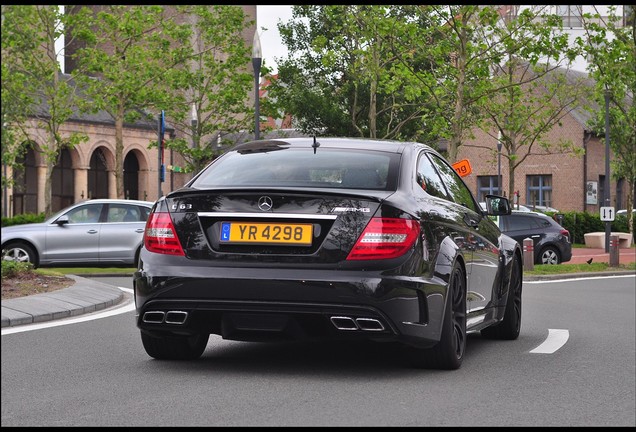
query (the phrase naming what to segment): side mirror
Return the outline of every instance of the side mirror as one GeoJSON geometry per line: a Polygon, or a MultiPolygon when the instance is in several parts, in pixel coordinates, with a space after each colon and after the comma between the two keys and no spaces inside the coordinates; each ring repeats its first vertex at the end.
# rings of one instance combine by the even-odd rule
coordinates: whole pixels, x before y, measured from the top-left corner
{"type": "Polygon", "coordinates": [[[60,226],[64,225],[69,223],[69,220],[68,215],[63,215],[61,216],[54,222],[60,226]]]}
{"type": "Polygon", "coordinates": [[[486,195],[485,199],[486,199],[487,214],[492,216],[507,215],[511,214],[511,209],[509,200],[505,197],[494,195],[486,195]]]}

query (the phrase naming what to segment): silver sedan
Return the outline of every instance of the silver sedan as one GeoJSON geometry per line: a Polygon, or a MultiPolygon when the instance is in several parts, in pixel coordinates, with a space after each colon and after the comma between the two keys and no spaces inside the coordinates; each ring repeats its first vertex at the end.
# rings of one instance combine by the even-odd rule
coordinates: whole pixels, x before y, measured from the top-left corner
{"type": "Polygon", "coordinates": [[[32,263],[34,267],[71,264],[76,265],[136,265],[143,240],[145,224],[154,202],[133,200],[113,199],[95,199],[77,203],[59,212],[44,222],[3,227],[1,231],[2,241],[2,259],[32,263]]]}

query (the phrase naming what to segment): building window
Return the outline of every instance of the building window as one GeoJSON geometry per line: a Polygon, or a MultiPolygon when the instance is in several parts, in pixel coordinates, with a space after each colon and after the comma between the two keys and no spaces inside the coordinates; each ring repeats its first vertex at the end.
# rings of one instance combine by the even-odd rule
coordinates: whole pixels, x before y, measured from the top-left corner
{"type": "Polygon", "coordinates": [[[501,195],[498,182],[498,176],[477,176],[477,193],[479,202],[485,202],[485,196],[489,194],[494,194],[501,195]]]}
{"type": "Polygon", "coordinates": [[[635,10],[636,10],[633,5],[623,5],[623,27],[627,27],[634,26],[635,22],[635,10]]]}
{"type": "Polygon", "coordinates": [[[582,27],[582,5],[575,6],[569,5],[556,5],[556,14],[562,17],[564,27],[574,28],[575,27],[582,27]]]}
{"type": "Polygon", "coordinates": [[[527,191],[526,195],[527,199],[526,204],[531,207],[540,206],[552,207],[552,175],[531,175],[526,177],[527,191]]]}

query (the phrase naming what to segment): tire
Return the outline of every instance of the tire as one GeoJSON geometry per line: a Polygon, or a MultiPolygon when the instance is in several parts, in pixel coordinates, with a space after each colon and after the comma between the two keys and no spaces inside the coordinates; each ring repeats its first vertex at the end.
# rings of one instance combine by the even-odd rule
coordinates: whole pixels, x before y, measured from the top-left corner
{"type": "Polygon", "coordinates": [[[547,246],[540,251],[539,257],[538,264],[544,264],[553,265],[560,264],[561,260],[559,252],[555,247],[551,246],[547,246]]]}
{"type": "Polygon", "coordinates": [[[509,340],[513,340],[517,339],[520,333],[521,326],[522,306],[522,269],[520,257],[515,257],[511,271],[510,282],[507,301],[503,320],[495,325],[481,330],[481,335],[486,338],[490,339],[509,340]]]}
{"type": "Polygon", "coordinates": [[[209,334],[198,334],[190,336],[180,336],[169,334],[165,334],[161,336],[151,336],[145,332],[141,332],[141,337],[144,348],[148,355],[159,360],[194,360],[199,358],[205,350],[209,339],[209,334]]]}
{"type": "Polygon", "coordinates": [[[12,242],[3,247],[2,252],[2,259],[6,261],[15,261],[20,262],[31,263],[35,269],[39,264],[37,254],[33,248],[29,245],[25,243],[21,242],[12,242]]]}
{"type": "Polygon", "coordinates": [[[423,350],[421,361],[422,366],[432,369],[455,370],[460,368],[464,357],[466,344],[466,278],[463,269],[459,263],[455,263],[448,284],[448,296],[445,307],[441,336],[440,340],[436,345],[429,349],[423,350]]]}

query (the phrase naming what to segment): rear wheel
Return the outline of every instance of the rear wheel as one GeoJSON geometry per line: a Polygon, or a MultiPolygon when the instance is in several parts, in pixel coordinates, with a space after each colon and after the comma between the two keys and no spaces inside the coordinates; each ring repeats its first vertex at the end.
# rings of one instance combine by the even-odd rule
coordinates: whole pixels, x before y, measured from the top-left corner
{"type": "Polygon", "coordinates": [[[546,246],[541,252],[539,256],[539,264],[544,264],[555,265],[561,262],[559,253],[557,249],[551,246],[546,246]]]}
{"type": "Polygon", "coordinates": [[[159,360],[193,360],[199,358],[206,348],[209,338],[209,334],[198,334],[190,336],[181,336],[170,334],[166,334],[159,336],[153,336],[141,331],[141,337],[144,348],[149,356],[159,360]]]}
{"type": "Polygon", "coordinates": [[[2,259],[6,261],[11,261],[31,263],[35,269],[38,265],[38,258],[36,253],[32,247],[25,243],[19,242],[12,242],[3,247],[2,252],[2,259]]]}
{"type": "Polygon", "coordinates": [[[522,302],[522,268],[520,259],[516,257],[513,263],[513,267],[511,273],[510,283],[504,318],[500,323],[494,326],[486,328],[481,331],[482,336],[490,339],[511,340],[517,339],[520,333],[521,324],[522,302]]]}
{"type": "Polygon", "coordinates": [[[448,291],[448,298],[446,303],[442,329],[441,339],[434,347],[422,351],[421,363],[424,367],[436,369],[443,369],[450,370],[459,369],[462,363],[465,351],[466,343],[466,280],[464,272],[460,264],[455,263],[449,282],[448,291]]]}

